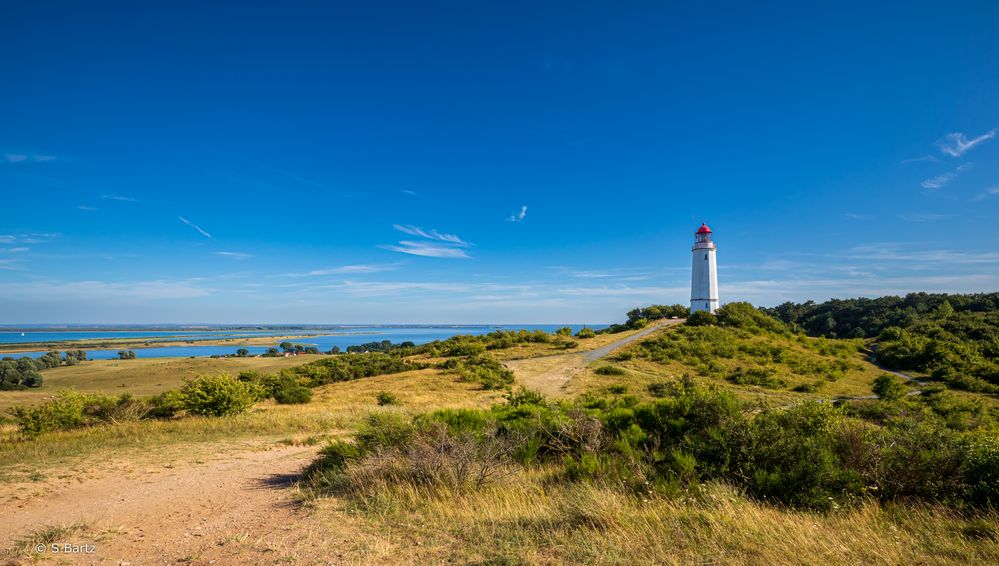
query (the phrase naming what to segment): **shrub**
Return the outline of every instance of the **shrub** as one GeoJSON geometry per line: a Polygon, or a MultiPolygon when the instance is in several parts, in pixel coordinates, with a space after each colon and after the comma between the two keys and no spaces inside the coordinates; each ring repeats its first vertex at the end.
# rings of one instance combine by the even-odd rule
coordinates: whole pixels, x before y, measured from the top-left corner
{"type": "Polygon", "coordinates": [[[706,311],[696,311],[688,317],[685,324],[692,326],[713,326],[717,324],[717,316],[706,311]]]}
{"type": "Polygon", "coordinates": [[[881,399],[888,401],[898,400],[905,396],[907,388],[901,379],[892,374],[884,373],[873,380],[872,391],[881,399]]]}
{"type": "Polygon", "coordinates": [[[396,395],[386,391],[379,391],[376,397],[378,406],[395,405],[399,405],[400,402],[396,395]]]}
{"type": "Polygon", "coordinates": [[[561,337],[555,340],[554,345],[556,348],[564,350],[577,348],[579,345],[579,343],[571,339],[561,337]]]}
{"type": "Polygon", "coordinates": [[[624,394],[628,392],[628,386],[621,384],[616,384],[608,387],[607,389],[609,393],[617,395],[624,394]]]}
{"type": "Polygon", "coordinates": [[[116,397],[107,395],[82,393],[64,390],[58,392],[52,400],[34,407],[15,407],[10,411],[22,433],[32,436],[51,431],[64,430],[107,423],[142,419],[148,412],[148,405],[134,399],[128,393],[116,397]]]}
{"type": "Polygon", "coordinates": [[[773,368],[765,367],[745,368],[739,367],[728,376],[728,380],[739,385],[754,385],[772,389],[779,389],[786,387],[786,381],[775,376],[776,372],[773,368]]]}
{"type": "Polygon", "coordinates": [[[596,369],[595,373],[599,375],[612,376],[618,376],[623,375],[626,373],[624,369],[614,366],[606,365],[608,366],[603,366],[596,369]]]}
{"type": "Polygon", "coordinates": [[[982,506],[996,506],[999,502],[999,431],[993,430],[989,432],[981,432],[971,436],[968,442],[967,458],[964,464],[964,470],[966,482],[970,489],[970,498],[972,502],[982,506]]]}
{"type": "Polygon", "coordinates": [[[149,399],[150,410],[148,416],[152,418],[160,418],[165,419],[172,418],[184,410],[184,398],[180,391],[174,390],[167,390],[149,399]]]}
{"type": "Polygon", "coordinates": [[[514,380],[514,374],[501,363],[490,356],[477,356],[464,360],[449,360],[441,365],[442,369],[449,369],[455,371],[458,375],[460,380],[466,382],[479,382],[484,389],[501,389],[512,384],[514,380]]]}
{"type": "Polygon", "coordinates": [[[238,380],[228,374],[222,373],[217,375],[201,375],[186,381],[180,392],[183,399],[183,406],[190,414],[212,416],[225,416],[238,414],[243,412],[251,406],[257,399],[258,393],[252,385],[238,380]]]}
{"type": "Polygon", "coordinates": [[[576,332],[576,337],[580,339],[587,339],[595,337],[596,333],[590,328],[585,327],[576,332]]]}
{"type": "Polygon", "coordinates": [[[311,389],[300,384],[289,381],[284,381],[273,393],[273,397],[278,404],[305,404],[310,402],[313,394],[311,389]]]}

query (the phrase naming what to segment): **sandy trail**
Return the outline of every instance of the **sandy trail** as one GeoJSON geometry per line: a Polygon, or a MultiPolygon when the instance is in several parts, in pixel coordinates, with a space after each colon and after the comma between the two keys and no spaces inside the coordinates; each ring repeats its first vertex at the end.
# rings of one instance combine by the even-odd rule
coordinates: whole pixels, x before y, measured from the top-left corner
{"type": "Polygon", "coordinates": [[[589,364],[608,355],[618,349],[655,332],[682,322],[685,319],[674,319],[659,323],[634,334],[590,351],[516,360],[505,362],[506,366],[513,371],[519,383],[525,387],[548,396],[562,396],[566,394],[564,387],[577,376],[584,372],[589,364]]]}
{"type": "MultiPolygon", "coordinates": [[[[131,479],[110,475],[53,490],[43,496],[8,503],[0,523],[0,548],[12,548],[16,540],[45,527],[78,523],[85,525],[81,530],[61,537],[57,542],[95,545],[94,553],[87,555],[55,555],[48,548],[42,557],[75,564],[174,564],[180,561],[199,564],[260,563],[302,556],[300,542],[307,538],[306,552],[317,545],[316,529],[308,512],[297,506],[293,484],[299,473],[315,457],[316,447],[277,447],[269,449],[232,454],[199,464],[183,464],[174,468],[161,468],[131,479]]],[[[326,563],[316,554],[307,563],[326,563]]],[[[31,561],[33,557],[22,555],[13,560],[31,561]]]]}

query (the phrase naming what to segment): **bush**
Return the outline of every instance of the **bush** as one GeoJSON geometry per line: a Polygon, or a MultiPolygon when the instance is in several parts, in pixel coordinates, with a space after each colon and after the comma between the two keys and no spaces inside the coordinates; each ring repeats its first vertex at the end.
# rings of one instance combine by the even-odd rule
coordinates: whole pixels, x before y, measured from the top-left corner
{"type": "Polygon", "coordinates": [[[706,311],[696,311],[688,317],[685,324],[692,326],[713,326],[717,324],[717,316],[706,311]]]}
{"type": "Polygon", "coordinates": [[[396,395],[386,391],[379,391],[376,397],[378,406],[395,405],[399,405],[400,402],[396,395]]]}
{"type": "Polygon", "coordinates": [[[585,327],[576,332],[576,337],[580,339],[587,339],[595,337],[596,333],[590,328],[585,327]]]}
{"type": "Polygon", "coordinates": [[[310,402],[312,398],[312,389],[290,381],[285,381],[273,392],[272,396],[278,404],[305,404],[310,402]]]}
{"type": "Polygon", "coordinates": [[[223,373],[216,375],[201,375],[186,381],[180,392],[183,400],[183,406],[190,414],[210,416],[225,416],[238,414],[244,412],[258,399],[259,391],[250,384],[238,380],[227,374],[223,373]]]}
{"type": "Polygon", "coordinates": [[[891,401],[900,399],[906,395],[907,388],[902,380],[893,374],[883,373],[873,380],[872,390],[881,400],[891,401]]]}
{"type": "Polygon", "coordinates": [[[999,431],[993,430],[989,432],[981,432],[971,436],[968,443],[967,458],[964,464],[964,471],[966,482],[970,489],[969,495],[972,502],[978,505],[995,507],[999,502],[999,431]]]}
{"type": "Polygon", "coordinates": [[[786,381],[775,376],[776,372],[773,368],[765,367],[744,368],[739,367],[728,376],[728,380],[739,385],[754,385],[772,389],[780,389],[786,387],[786,381]]]}
{"type": "Polygon", "coordinates": [[[34,436],[48,431],[66,430],[105,423],[110,423],[143,418],[148,412],[148,404],[133,399],[128,393],[116,397],[107,395],[82,393],[64,390],[58,392],[52,400],[34,407],[16,407],[10,410],[21,432],[27,435],[34,436]]]}
{"type": "Polygon", "coordinates": [[[603,366],[596,369],[595,373],[599,375],[614,376],[625,375],[625,370],[621,368],[614,366],[606,365],[608,366],[603,366]]]}
{"type": "Polygon", "coordinates": [[[486,356],[477,356],[464,360],[449,360],[441,365],[442,369],[449,369],[455,371],[462,382],[478,382],[486,389],[501,389],[510,385],[514,382],[514,374],[494,358],[486,356]]]}

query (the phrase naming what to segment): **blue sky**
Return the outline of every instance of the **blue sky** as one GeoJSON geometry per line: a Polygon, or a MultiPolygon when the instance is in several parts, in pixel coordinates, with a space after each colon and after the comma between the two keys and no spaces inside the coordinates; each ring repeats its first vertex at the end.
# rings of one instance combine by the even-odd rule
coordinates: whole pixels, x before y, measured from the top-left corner
{"type": "Polygon", "coordinates": [[[999,4],[994,2],[772,3],[563,2],[38,2],[6,3],[0,23],[0,323],[88,322],[537,323],[618,321],[631,306],[689,300],[690,244],[701,220],[715,230],[722,301],[746,300],[759,304],[929,291],[996,291],[999,279],[999,4]]]}

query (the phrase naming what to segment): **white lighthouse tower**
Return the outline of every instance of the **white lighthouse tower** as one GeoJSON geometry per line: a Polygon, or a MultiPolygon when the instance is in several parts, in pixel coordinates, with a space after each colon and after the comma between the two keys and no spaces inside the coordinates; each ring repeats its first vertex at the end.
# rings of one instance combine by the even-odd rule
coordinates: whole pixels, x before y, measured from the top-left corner
{"type": "Polygon", "coordinates": [[[712,232],[706,224],[702,223],[701,227],[695,232],[695,243],[692,249],[692,275],[690,313],[700,311],[715,312],[719,305],[719,299],[717,278],[716,247],[711,238],[712,232]]]}

